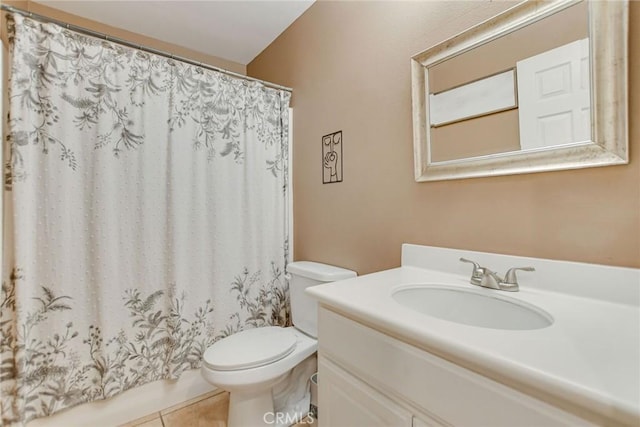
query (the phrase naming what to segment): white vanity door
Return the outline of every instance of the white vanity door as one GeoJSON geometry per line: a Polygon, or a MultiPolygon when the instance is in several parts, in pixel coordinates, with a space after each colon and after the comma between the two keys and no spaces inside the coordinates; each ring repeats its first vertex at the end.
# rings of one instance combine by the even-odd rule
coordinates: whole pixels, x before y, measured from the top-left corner
{"type": "Polygon", "coordinates": [[[412,427],[412,414],[407,411],[375,390],[321,356],[318,363],[319,375],[319,414],[318,423],[322,427],[412,427]]]}
{"type": "Polygon", "coordinates": [[[519,113],[520,143],[523,150],[591,140],[590,99],[589,39],[585,38],[517,62],[517,78],[519,113]]]}

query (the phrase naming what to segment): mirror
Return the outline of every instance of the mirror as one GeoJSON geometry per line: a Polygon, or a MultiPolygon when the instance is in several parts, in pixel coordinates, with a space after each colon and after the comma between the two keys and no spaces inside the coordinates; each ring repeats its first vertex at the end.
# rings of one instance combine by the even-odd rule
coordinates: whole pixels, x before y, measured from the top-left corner
{"type": "Polygon", "coordinates": [[[627,110],[628,2],[572,1],[558,0],[551,2],[525,2],[448,40],[414,56],[412,60],[412,80],[415,178],[416,182],[547,171],[628,163],[627,110]]]}

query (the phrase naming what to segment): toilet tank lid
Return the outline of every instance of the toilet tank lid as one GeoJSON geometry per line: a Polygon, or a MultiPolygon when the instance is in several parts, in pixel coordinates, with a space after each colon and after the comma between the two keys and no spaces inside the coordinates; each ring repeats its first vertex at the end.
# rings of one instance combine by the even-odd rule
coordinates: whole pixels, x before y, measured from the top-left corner
{"type": "Polygon", "coordinates": [[[296,261],[288,264],[287,269],[289,273],[314,280],[325,282],[331,282],[356,277],[357,273],[354,271],[330,265],[315,262],[305,261],[296,261]]]}

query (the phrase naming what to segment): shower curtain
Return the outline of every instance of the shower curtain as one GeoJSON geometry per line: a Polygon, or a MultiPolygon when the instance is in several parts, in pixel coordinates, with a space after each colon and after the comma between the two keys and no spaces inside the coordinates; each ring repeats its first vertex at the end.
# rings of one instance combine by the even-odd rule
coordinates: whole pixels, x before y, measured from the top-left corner
{"type": "Polygon", "coordinates": [[[288,324],[288,286],[283,274],[287,258],[288,124],[289,93],[88,36],[10,13],[7,20],[10,52],[9,105],[5,139],[4,253],[0,308],[0,405],[2,425],[19,424],[84,402],[111,397],[123,391],[159,379],[176,378],[185,370],[199,368],[204,350],[217,339],[250,327],[288,324]]]}

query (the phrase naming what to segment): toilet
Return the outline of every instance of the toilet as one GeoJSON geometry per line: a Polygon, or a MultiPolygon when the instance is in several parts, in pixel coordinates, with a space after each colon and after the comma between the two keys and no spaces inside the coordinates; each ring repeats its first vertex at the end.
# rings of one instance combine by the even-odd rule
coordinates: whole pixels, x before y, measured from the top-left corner
{"type": "MultiPolygon", "coordinates": [[[[306,287],[356,277],[356,272],[349,270],[324,264],[306,261],[288,263],[290,299],[293,327],[281,327],[273,326],[248,329],[222,339],[210,346],[203,355],[202,374],[207,381],[219,388],[230,392],[228,427],[251,427],[263,425],[273,425],[274,401],[272,388],[281,382],[298,366],[314,355],[317,349],[317,302],[305,293],[306,287]]],[[[309,376],[295,379],[305,388],[309,376]]]]}

